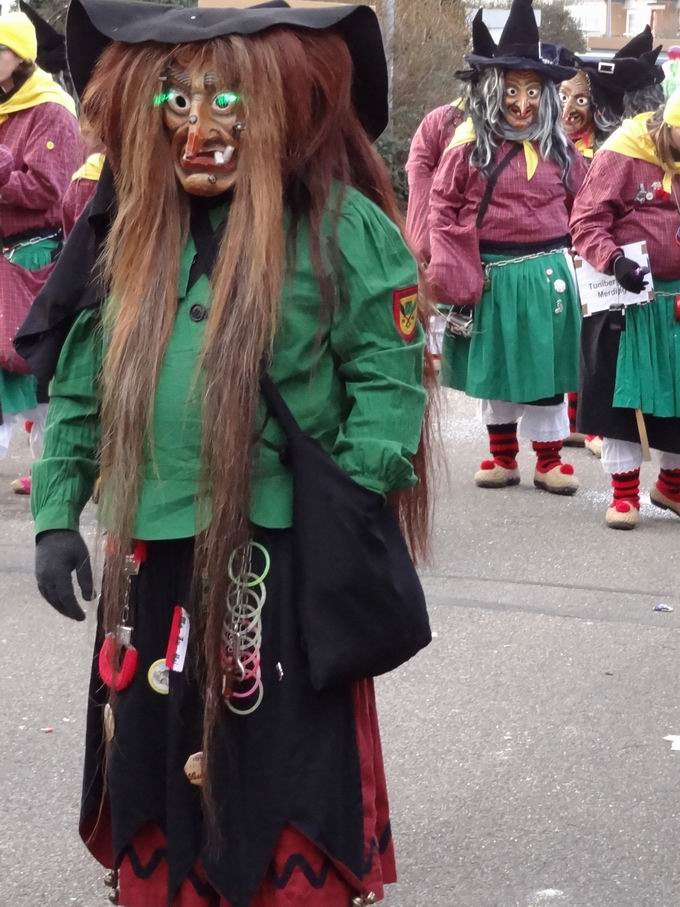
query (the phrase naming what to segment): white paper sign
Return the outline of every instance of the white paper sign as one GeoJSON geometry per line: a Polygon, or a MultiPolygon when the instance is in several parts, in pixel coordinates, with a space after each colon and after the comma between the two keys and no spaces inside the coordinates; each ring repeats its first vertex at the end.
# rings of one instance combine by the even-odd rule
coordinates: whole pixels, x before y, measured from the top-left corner
{"type": "MultiPolygon", "coordinates": [[[[634,294],[623,289],[617,282],[615,276],[604,275],[579,256],[575,256],[574,263],[583,315],[587,316],[602,311],[606,311],[612,306],[622,305],[626,307],[651,302],[654,298],[654,290],[651,272],[644,277],[648,286],[639,294],[634,294]]],[[[637,262],[642,267],[649,267],[649,258],[645,241],[626,245],[622,247],[625,257],[637,262]]]]}

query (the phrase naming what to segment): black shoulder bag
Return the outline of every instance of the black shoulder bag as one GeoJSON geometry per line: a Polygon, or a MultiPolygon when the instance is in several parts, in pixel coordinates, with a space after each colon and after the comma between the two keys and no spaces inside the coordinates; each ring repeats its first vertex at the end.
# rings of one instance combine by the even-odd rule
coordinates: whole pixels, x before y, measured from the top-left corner
{"type": "Polygon", "coordinates": [[[395,515],[383,497],[362,487],[345,474],[315,440],[303,433],[270,376],[261,377],[261,389],[270,413],[278,420],[288,440],[284,460],[292,470],[294,486],[294,513],[293,524],[296,594],[302,637],[306,648],[313,687],[319,691],[388,672],[407,661],[432,640],[423,590],[395,515]]]}

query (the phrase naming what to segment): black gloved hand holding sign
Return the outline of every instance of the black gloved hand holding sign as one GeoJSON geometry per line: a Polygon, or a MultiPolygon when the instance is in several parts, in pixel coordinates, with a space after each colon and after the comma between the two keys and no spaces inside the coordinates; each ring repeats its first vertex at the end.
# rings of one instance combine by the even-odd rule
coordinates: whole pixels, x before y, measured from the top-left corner
{"type": "Polygon", "coordinates": [[[74,570],[84,599],[89,601],[95,598],[91,564],[87,546],[79,533],[71,530],[49,530],[39,534],[36,541],[35,570],[39,591],[49,604],[62,614],[72,619],[81,621],[85,619],[85,614],[76,600],[72,580],[72,574],[74,570]]]}
{"type": "Polygon", "coordinates": [[[614,276],[621,287],[625,290],[632,293],[637,294],[641,293],[647,285],[645,275],[649,273],[649,268],[640,266],[636,262],[621,255],[615,260],[613,268],[614,276]]]}

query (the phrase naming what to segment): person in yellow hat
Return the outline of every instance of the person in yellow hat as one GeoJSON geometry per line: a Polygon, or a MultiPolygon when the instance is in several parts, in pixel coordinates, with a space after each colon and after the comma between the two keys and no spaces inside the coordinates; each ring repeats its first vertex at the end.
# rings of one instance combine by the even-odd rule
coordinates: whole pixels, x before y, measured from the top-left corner
{"type": "Polygon", "coordinates": [[[38,48],[35,28],[26,15],[18,12],[0,16],[0,236],[2,243],[0,258],[0,455],[7,452],[12,429],[16,422],[28,417],[37,430],[44,420],[47,398],[28,371],[28,366],[13,350],[12,341],[34,298],[45,282],[61,246],[61,205],[72,176],[82,162],[82,149],[73,99],[36,63],[38,48]]]}
{"type": "Polygon", "coordinates": [[[611,309],[585,318],[583,327],[580,429],[604,435],[602,461],[605,471],[611,475],[613,498],[606,513],[607,526],[618,529],[633,529],[640,521],[640,470],[643,455],[636,411],[643,413],[650,446],[662,452],[659,475],[649,494],[653,505],[680,515],[680,355],[680,203],[680,92],[675,92],[661,109],[626,120],[597,153],[572,211],[571,231],[575,250],[599,271],[614,275],[622,289],[639,294],[649,282],[641,262],[625,256],[623,247],[633,242],[646,242],[655,293],[650,304],[611,309]]]}

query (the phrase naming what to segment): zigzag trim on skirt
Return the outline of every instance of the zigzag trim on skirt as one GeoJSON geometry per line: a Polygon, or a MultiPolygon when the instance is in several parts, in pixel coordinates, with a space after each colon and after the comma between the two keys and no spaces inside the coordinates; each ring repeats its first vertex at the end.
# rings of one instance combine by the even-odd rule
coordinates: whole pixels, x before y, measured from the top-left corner
{"type": "MultiPolygon", "coordinates": [[[[300,870],[312,888],[320,890],[325,886],[329,872],[333,864],[326,855],[317,874],[305,856],[299,853],[293,853],[288,858],[280,874],[270,870],[273,883],[276,889],[282,890],[287,887],[296,870],[300,870]]],[[[121,859],[128,858],[135,876],[147,881],[166,858],[167,852],[165,847],[156,848],[146,864],[142,862],[133,845],[128,845],[122,852],[121,859]]],[[[372,869],[376,854],[383,855],[388,848],[391,838],[391,825],[389,821],[379,839],[375,837],[371,840],[366,859],[363,866],[364,875],[368,874],[372,869]]],[[[203,883],[192,868],[187,877],[199,897],[207,898],[214,893],[214,889],[207,883],[203,883]]]]}

